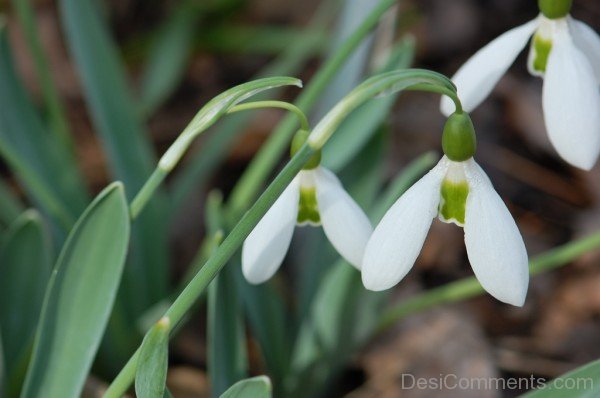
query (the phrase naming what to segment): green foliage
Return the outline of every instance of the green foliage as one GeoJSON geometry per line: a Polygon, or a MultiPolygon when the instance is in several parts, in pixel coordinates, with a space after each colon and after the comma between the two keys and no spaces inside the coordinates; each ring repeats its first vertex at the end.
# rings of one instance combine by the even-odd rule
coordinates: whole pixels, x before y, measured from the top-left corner
{"type": "Polygon", "coordinates": [[[44,291],[50,277],[52,257],[52,252],[48,232],[44,226],[40,216],[35,210],[28,210],[13,222],[2,238],[0,245],[0,336],[3,349],[1,358],[6,370],[6,388],[5,393],[8,398],[18,396],[25,373],[33,342],[35,329],[41,309],[44,296],[44,291]]]}
{"type": "Polygon", "coordinates": [[[135,387],[136,395],[140,398],[162,398],[165,393],[165,384],[167,376],[168,360],[168,344],[169,338],[170,322],[168,318],[162,318],[151,328],[145,337],[141,345],[139,359],[135,381],[135,387]]]}
{"type": "Polygon", "coordinates": [[[256,377],[240,381],[232,386],[224,393],[219,398],[271,398],[271,384],[269,378],[265,376],[256,377]]]}
{"type": "Polygon", "coordinates": [[[66,232],[86,205],[87,197],[77,166],[74,162],[72,154],[48,133],[19,79],[14,68],[13,59],[9,45],[6,28],[3,24],[0,28],[0,152],[26,189],[30,200],[40,206],[46,213],[50,215],[60,229],[66,232]]]}
{"type": "MultiPolygon", "coordinates": [[[[340,72],[358,52],[361,72],[371,62],[366,51],[357,51],[396,0],[379,0],[325,62],[296,100],[305,134],[293,144],[292,159],[263,191],[298,129],[297,114],[285,116],[232,191],[224,207],[218,195],[209,195],[206,210],[206,237],[180,287],[171,290],[168,283],[168,228],[192,190],[200,191],[233,142],[253,117],[253,113],[227,115],[267,104],[242,102],[276,95],[284,86],[301,86],[299,79],[273,76],[293,75],[328,43],[327,21],[339,2],[327,1],[313,22],[303,31],[268,27],[239,28],[218,22],[206,29],[197,29],[206,17],[226,15],[243,3],[238,0],[205,2],[193,0],[179,2],[151,39],[137,99],[130,90],[127,72],[96,0],[58,0],[66,43],[75,62],[94,127],[105,153],[111,178],[122,180],[106,187],[91,203],[76,163],[65,114],[43,53],[29,0],[14,0],[40,85],[45,117],[41,117],[15,70],[4,21],[0,21],[0,155],[11,170],[27,199],[44,214],[24,209],[11,182],[0,181],[0,305],[0,392],[10,397],[73,397],[79,396],[91,368],[104,376],[120,367],[144,335],[139,330],[151,325],[139,348],[112,383],[105,398],[121,397],[135,380],[135,395],[145,398],[171,397],[166,386],[169,338],[207,291],[207,365],[213,396],[266,398],[273,394],[286,397],[327,396],[333,382],[353,354],[376,333],[412,313],[479,295],[482,288],[473,277],[431,289],[381,313],[387,294],[365,291],[357,270],[339,258],[320,230],[299,233],[290,257],[295,265],[291,289],[283,275],[263,286],[251,286],[242,278],[237,251],[246,237],[298,172],[321,162],[339,174],[346,188],[375,223],[410,185],[440,159],[431,152],[419,157],[388,183],[385,174],[385,155],[391,141],[384,122],[401,90],[422,90],[451,96],[460,111],[455,87],[446,77],[429,71],[408,69],[416,48],[411,38],[393,46],[374,75],[333,107],[323,100],[352,89],[340,72]],[[157,163],[145,122],[179,86],[192,50],[200,48],[263,53],[285,51],[253,80],[232,87],[206,103],[157,163]],[[190,158],[170,187],[171,198],[160,186],[198,136],[223,118],[213,133],[190,158]],[[270,379],[264,376],[243,380],[249,372],[245,320],[270,379]],[[326,115],[311,132],[303,112],[326,115]],[[69,234],[55,262],[51,242],[59,246],[69,234]]],[[[597,361],[558,379],[530,397],[589,397],[598,395],[600,365],[597,361]],[[594,387],[578,391],[559,389],[559,381],[590,377],[594,387]]],[[[600,234],[569,243],[531,261],[532,274],[557,267],[600,245],[600,234]]],[[[452,131],[443,137],[443,149],[458,161],[471,156],[476,146],[452,137],[452,131]]],[[[540,1],[543,13],[562,12],[571,1],[540,1]]],[[[304,214],[314,222],[315,192],[303,193],[304,214]]],[[[453,208],[446,213],[462,220],[464,209],[453,208]]]]}
{"type": "Polygon", "coordinates": [[[40,320],[36,334],[32,357],[28,370],[22,398],[35,397],[77,397],[80,393],[94,358],[109,317],[122,274],[130,233],[129,215],[122,183],[113,183],[104,189],[87,208],[71,231],[55,266],[47,289],[40,320]]]}
{"type": "MultiPolygon", "coordinates": [[[[207,334],[208,368],[211,385],[211,395],[215,397],[219,396],[226,391],[229,386],[247,376],[248,361],[246,349],[242,305],[236,283],[240,271],[239,267],[227,267],[213,280],[208,290],[207,334]]],[[[222,205],[222,196],[214,191],[208,197],[206,209],[207,224],[210,235],[215,235],[223,228],[222,205]]]]}
{"type": "Polygon", "coordinates": [[[199,20],[201,9],[191,1],[182,1],[159,29],[155,36],[150,50],[141,81],[140,106],[144,115],[149,115],[158,108],[175,88],[181,79],[192,49],[193,36],[196,31],[195,27],[199,20]]]}
{"type": "MultiPolygon", "coordinates": [[[[67,43],[78,69],[91,115],[109,162],[109,168],[114,178],[124,182],[129,200],[140,189],[154,168],[155,158],[146,130],[142,124],[117,51],[95,2],[90,0],[60,0],[59,7],[67,43]]],[[[165,229],[166,219],[164,196],[159,192],[153,199],[142,216],[134,224],[132,239],[134,249],[127,267],[120,295],[120,299],[129,317],[137,316],[150,305],[164,297],[167,292],[167,250],[165,229]]]]}

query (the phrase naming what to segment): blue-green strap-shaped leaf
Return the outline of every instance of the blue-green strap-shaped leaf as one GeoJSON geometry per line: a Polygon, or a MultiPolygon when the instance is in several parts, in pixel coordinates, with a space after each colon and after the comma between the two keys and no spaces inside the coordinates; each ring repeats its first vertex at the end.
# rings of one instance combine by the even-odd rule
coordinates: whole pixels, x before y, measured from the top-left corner
{"type": "MultiPolygon", "coordinates": [[[[128,83],[126,74],[115,45],[96,0],[60,0],[58,4],[67,43],[78,69],[93,122],[107,156],[109,169],[114,178],[124,182],[130,201],[151,174],[155,164],[155,158],[147,132],[142,123],[128,83]]],[[[137,316],[149,306],[163,298],[168,292],[167,252],[165,198],[162,191],[158,191],[147,206],[143,215],[138,218],[133,226],[132,253],[123,280],[123,288],[119,295],[119,299],[128,316],[137,316]]]]}
{"type": "Polygon", "coordinates": [[[114,302],[125,261],[130,233],[129,213],[123,185],[117,182],[106,187],[86,209],[70,233],[54,268],[45,296],[43,308],[34,343],[32,359],[28,369],[22,398],[47,397],[76,398],[80,394],[105,329],[114,302]]]}
{"type": "Polygon", "coordinates": [[[184,76],[185,68],[192,49],[193,40],[203,8],[197,6],[196,1],[184,0],[179,3],[157,32],[152,43],[141,80],[140,107],[144,116],[148,116],[161,105],[176,88],[184,76]]]}
{"type": "Polygon", "coordinates": [[[220,396],[220,398],[269,398],[272,394],[272,386],[269,378],[265,376],[260,376],[243,380],[236,383],[220,396]]]}
{"type": "MultiPolygon", "coordinates": [[[[242,311],[243,305],[235,283],[239,273],[241,278],[241,269],[238,263],[234,262],[222,270],[209,286],[208,293],[207,326],[207,343],[208,367],[211,389],[211,395],[215,397],[226,391],[229,386],[247,376],[248,361],[242,311]]],[[[223,229],[222,196],[219,192],[211,192],[207,199],[206,210],[206,223],[209,234],[215,236],[223,229]]]]}
{"type": "Polygon", "coordinates": [[[592,362],[580,367],[557,378],[540,388],[523,395],[523,398],[595,398],[600,397],[600,359],[592,362]]]}
{"type": "Polygon", "coordinates": [[[165,317],[160,319],[150,330],[145,337],[140,348],[140,354],[136,372],[135,385],[136,395],[140,398],[162,398],[165,393],[165,387],[168,365],[168,343],[169,339],[170,323],[169,319],[165,317]]]}
{"type": "Polygon", "coordinates": [[[1,357],[5,370],[5,394],[9,397],[17,396],[23,380],[44,296],[44,292],[51,274],[52,254],[50,238],[39,214],[34,210],[28,210],[13,222],[4,235],[0,244],[0,340],[3,348],[1,357]]]}
{"type": "Polygon", "coordinates": [[[78,67],[87,100],[94,123],[102,139],[104,147],[108,154],[112,171],[127,187],[133,194],[139,188],[153,168],[153,156],[150,144],[137,113],[133,97],[128,85],[125,72],[117,51],[95,2],[90,0],[59,0],[63,26],[68,45],[78,67]]]}
{"type": "Polygon", "coordinates": [[[4,158],[12,154],[12,159],[5,159],[26,188],[31,200],[40,204],[43,209],[55,218],[60,218],[58,225],[68,228],[84,208],[88,201],[82,180],[72,153],[58,141],[46,130],[15,69],[5,26],[0,21],[0,144],[4,158]],[[17,163],[25,165],[30,173],[24,173],[17,163]],[[48,203],[47,196],[52,197],[56,204],[48,203]],[[60,215],[55,209],[60,206],[60,215]]]}

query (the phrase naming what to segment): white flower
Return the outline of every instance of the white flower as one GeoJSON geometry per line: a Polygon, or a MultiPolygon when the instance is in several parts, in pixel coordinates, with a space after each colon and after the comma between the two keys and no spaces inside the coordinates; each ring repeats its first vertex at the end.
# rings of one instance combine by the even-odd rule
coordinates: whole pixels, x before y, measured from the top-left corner
{"type": "Polygon", "coordinates": [[[390,288],[399,282],[413,266],[420,252],[434,217],[438,216],[442,221],[451,222],[464,227],[467,254],[475,275],[485,290],[502,302],[518,306],[523,305],[528,287],[528,258],[523,240],[511,215],[484,172],[472,158],[463,162],[454,162],[444,156],[437,166],[409,189],[388,211],[376,228],[366,247],[362,267],[362,280],[367,289],[378,291],[390,288]]]}
{"type": "Polygon", "coordinates": [[[372,232],[372,226],[364,213],[343,188],[337,177],[330,171],[320,166],[313,169],[301,171],[285,190],[245,240],[242,252],[242,268],[245,278],[251,283],[258,284],[266,281],[275,273],[283,261],[289,247],[295,226],[300,225],[322,225],[325,233],[329,240],[342,257],[359,269],[366,244],[372,232]]]}
{"type": "MultiPolygon", "coordinates": [[[[551,142],[561,157],[569,163],[577,167],[588,170],[592,168],[596,161],[600,152],[600,38],[591,27],[568,16],[550,19],[541,14],[536,19],[506,32],[481,49],[460,68],[453,78],[466,111],[471,111],[485,99],[525,46],[532,35],[528,64],[528,69],[533,75],[543,77],[544,84],[542,97],[545,124],[551,142]]],[[[441,105],[442,112],[449,115],[454,109],[450,100],[443,98],[441,105]]]]}

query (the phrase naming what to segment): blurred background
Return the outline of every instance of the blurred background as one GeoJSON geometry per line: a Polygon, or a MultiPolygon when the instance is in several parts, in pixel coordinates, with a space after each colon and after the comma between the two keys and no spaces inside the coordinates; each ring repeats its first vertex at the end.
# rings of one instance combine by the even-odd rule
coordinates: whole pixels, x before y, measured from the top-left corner
{"type": "MultiPolygon", "coordinates": [[[[293,43],[305,42],[305,51],[286,73],[310,81],[317,68],[372,6],[371,0],[355,1],[355,11],[327,11],[319,0],[205,0],[191,1],[144,0],[97,1],[118,46],[134,97],[139,98],[139,112],[156,153],[161,154],[206,101],[229,87],[247,81],[271,68],[293,43]]],[[[523,391],[450,391],[402,390],[402,374],[429,378],[451,373],[461,377],[554,377],[600,356],[600,253],[592,253],[563,268],[533,277],[526,305],[521,310],[498,303],[486,295],[458,304],[444,306],[407,318],[373,340],[344,364],[340,377],[331,382],[327,396],[378,397],[512,397],[523,391]]],[[[556,156],[547,139],[541,113],[541,81],[527,74],[525,50],[491,95],[472,115],[479,136],[478,160],[515,217],[531,256],[597,230],[600,225],[600,167],[586,173],[569,167],[556,156]]],[[[310,114],[314,123],[374,65],[393,39],[410,36],[415,44],[414,67],[433,69],[449,76],[480,47],[507,30],[536,17],[536,0],[401,0],[365,51],[346,73],[344,81],[333,83],[310,114]]],[[[257,112],[235,133],[215,147],[216,158],[192,177],[167,230],[170,284],[181,280],[204,235],[204,206],[207,193],[216,187],[226,195],[283,115],[279,110],[257,112]]],[[[55,1],[34,1],[34,21],[69,122],[77,160],[88,188],[97,193],[111,178],[110,169],[84,98],[81,78],[67,50],[55,1]]],[[[406,93],[396,101],[384,124],[389,143],[385,151],[384,180],[389,180],[422,153],[433,150],[439,152],[443,118],[438,110],[439,97],[431,94],[406,93]]],[[[461,228],[435,222],[414,270],[395,289],[391,300],[399,302],[410,295],[472,274],[466,255],[461,228]]],[[[176,397],[209,397],[203,310],[198,310],[172,345],[168,385],[176,397]]],[[[36,104],[42,104],[43,92],[23,28],[14,5],[0,2],[8,25],[9,38],[19,77],[36,104]]],[[[595,0],[575,0],[572,15],[600,29],[600,7],[595,0]]],[[[253,337],[248,337],[251,373],[260,374],[264,369],[253,337]]],[[[4,163],[1,174],[10,190],[25,203],[29,201],[4,163]]],[[[300,256],[312,232],[301,231],[291,250],[300,256]]],[[[95,396],[103,384],[102,376],[88,382],[89,396],[95,396]]],[[[289,88],[281,96],[292,101],[299,91],[289,88]]],[[[294,273],[287,270],[280,278],[294,285],[294,273]]],[[[195,145],[198,149],[211,142],[208,134],[195,145]]]]}

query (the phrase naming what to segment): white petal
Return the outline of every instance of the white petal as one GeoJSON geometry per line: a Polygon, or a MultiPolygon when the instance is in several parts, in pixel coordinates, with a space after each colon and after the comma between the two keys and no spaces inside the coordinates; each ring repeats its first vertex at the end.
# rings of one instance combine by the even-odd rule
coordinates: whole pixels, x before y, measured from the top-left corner
{"type": "MultiPolygon", "coordinates": [[[[470,112],[480,104],[489,94],[525,46],[538,25],[538,18],[525,24],[506,32],[475,53],[457,72],[452,79],[457,87],[459,97],[465,110],[470,112]]],[[[450,99],[444,96],[441,102],[441,110],[447,116],[454,112],[454,105],[450,99]]]]}
{"type": "Polygon", "coordinates": [[[327,169],[320,167],[314,170],[318,207],[322,225],[325,233],[331,243],[344,259],[357,268],[360,269],[365,247],[372,232],[372,227],[369,220],[363,211],[343,188],[336,176],[327,169]]]}
{"type": "Polygon", "coordinates": [[[448,160],[444,157],[434,169],[416,183],[387,211],[368,242],[363,260],[362,271],[362,281],[367,289],[377,291],[388,289],[398,283],[408,272],[414,264],[421,250],[433,219],[438,213],[438,206],[440,199],[440,186],[448,165],[448,160]]]}
{"type": "Polygon", "coordinates": [[[242,267],[243,273],[248,282],[255,284],[264,282],[274,275],[281,264],[288,250],[296,223],[298,208],[299,197],[298,182],[296,177],[290,184],[267,212],[244,242],[242,252],[242,267]]]}
{"type": "Polygon", "coordinates": [[[468,257],[474,272],[477,278],[485,290],[500,301],[517,306],[522,306],[525,300],[529,281],[527,252],[521,235],[510,213],[502,200],[496,192],[485,174],[473,160],[465,169],[469,183],[469,193],[467,200],[464,232],[468,257]]]}
{"type": "Polygon", "coordinates": [[[588,59],[594,71],[597,82],[600,82],[600,36],[588,25],[580,21],[570,18],[569,21],[569,28],[570,26],[572,36],[576,46],[583,52],[588,59]]]}
{"type": "Polygon", "coordinates": [[[553,39],[553,46],[548,59],[544,83],[542,100],[545,123],[550,140],[561,157],[574,166],[589,170],[596,162],[600,149],[600,95],[595,77],[590,63],[579,49],[574,44],[566,27],[557,31],[553,39]]]}

